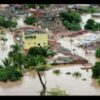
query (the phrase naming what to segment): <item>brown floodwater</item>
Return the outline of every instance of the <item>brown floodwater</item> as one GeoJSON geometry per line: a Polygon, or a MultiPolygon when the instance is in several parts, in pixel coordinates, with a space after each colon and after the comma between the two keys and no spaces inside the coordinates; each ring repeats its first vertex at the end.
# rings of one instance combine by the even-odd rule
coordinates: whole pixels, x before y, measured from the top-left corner
{"type": "MultiPolygon", "coordinates": [[[[60,67],[56,67],[50,70],[45,73],[46,74],[47,84],[47,90],[51,90],[50,89],[58,87],[64,90],[70,95],[100,95],[100,88],[96,80],[92,79],[91,76],[92,74],[91,69],[87,72],[86,70],[82,70],[79,68],[83,67],[82,65],[78,65],[77,63],[77,65],[73,64],[74,65],[68,65],[60,67]],[[77,71],[81,73],[82,75],[83,76],[79,77],[78,78],[72,75],[74,72],[78,72],[77,71]],[[53,71],[55,69],[60,69],[61,73],[58,75],[54,74],[53,71]],[[71,72],[71,75],[66,75],[65,73],[67,72],[71,72]],[[85,78],[86,78],[86,80],[81,80],[85,78]]],[[[15,82],[8,82],[6,83],[0,82],[0,95],[40,95],[40,91],[42,91],[42,88],[40,82],[36,73],[37,72],[31,71],[26,73],[25,72],[24,78],[23,76],[22,80],[15,82]]]]}
{"type": "MultiPolygon", "coordinates": [[[[58,87],[65,91],[70,95],[100,95],[100,87],[97,82],[96,80],[91,78],[92,74],[91,68],[88,72],[85,70],[81,70],[81,66],[82,67],[84,66],[80,64],[67,64],[69,65],[65,65],[57,66],[50,70],[45,73],[46,74],[47,84],[47,90],[49,91],[50,89],[58,87]],[[77,71],[79,72],[83,75],[82,76],[77,78],[72,75],[72,74],[77,71]],[[53,73],[54,68],[55,69],[60,69],[61,73],[60,75],[57,75],[53,73]],[[67,72],[71,72],[71,75],[66,75],[65,73],[67,72]],[[82,80],[85,78],[86,78],[86,80],[82,80]]],[[[42,87],[40,83],[39,79],[36,72],[32,71],[28,71],[30,72],[25,73],[23,78],[19,81],[15,82],[11,82],[3,83],[5,82],[0,82],[0,95],[40,95],[41,90],[42,92],[42,87]]],[[[4,59],[7,55],[10,50],[9,46],[13,44],[14,42],[11,34],[8,34],[7,37],[9,38],[6,45],[7,47],[7,49],[3,50],[1,50],[1,45],[0,46],[0,64],[2,64],[2,59],[4,59]]],[[[77,50],[76,54],[78,54],[82,56],[83,57],[87,58],[87,60],[93,64],[97,61],[100,61],[100,59],[95,58],[95,57],[94,53],[89,54],[85,54],[84,50],[79,48],[76,48],[77,50]]],[[[68,45],[70,49],[70,42],[68,45]]],[[[1,44],[1,41],[0,43],[1,44]]]]}

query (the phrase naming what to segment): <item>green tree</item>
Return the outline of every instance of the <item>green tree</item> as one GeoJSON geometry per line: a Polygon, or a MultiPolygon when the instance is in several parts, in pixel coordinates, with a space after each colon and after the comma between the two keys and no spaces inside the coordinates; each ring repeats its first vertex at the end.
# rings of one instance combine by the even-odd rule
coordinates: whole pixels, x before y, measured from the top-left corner
{"type": "Polygon", "coordinates": [[[29,49],[28,54],[35,56],[40,55],[46,57],[50,57],[54,55],[55,54],[52,49],[48,46],[43,46],[45,47],[33,47],[29,49]]]}
{"type": "Polygon", "coordinates": [[[13,81],[19,80],[22,76],[23,76],[21,72],[16,69],[15,66],[12,65],[12,63],[11,59],[7,58],[3,59],[5,60],[2,60],[3,65],[0,65],[1,69],[0,67],[0,81],[7,82],[8,80],[13,81]]]}
{"type": "Polygon", "coordinates": [[[41,94],[41,95],[45,95],[46,89],[46,79],[44,75],[45,82],[44,83],[41,75],[41,73],[45,73],[43,72],[50,69],[50,68],[47,63],[46,59],[42,56],[38,56],[26,55],[28,56],[26,61],[27,65],[28,66],[29,66],[34,70],[36,71],[40,81],[43,88],[43,90],[41,94]]]}
{"type": "Polygon", "coordinates": [[[1,16],[0,17],[0,26],[7,28],[12,28],[16,27],[18,23],[16,21],[12,21],[11,19],[1,16]]]}
{"type": "Polygon", "coordinates": [[[96,57],[100,58],[100,49],[99,47],[96,51],[95,56],[96,54],[96,57]]]}
{"type": "Polygon", "coordinates": [[[63,21],[66,20],[70,23],[74,22],[79,23],[81,21],[81,17],[79,13],[78,12],[69,10],[70,11],[64,12],[62,12],[58,15],[60,15],[60,17],[63,21]]]}
{"type": "Polygon", "coordinates": [[[92,19],[88,19],[88,20],[85,26],[83,27],[88,30],[96,31],[100,30],[100,23],[94,22],[96,21],[92,19]]]}
{"type": "Polygon", "coordinates": [[[66,12],[62,12],[58,15],[60,15],[60,19],[62,20],[62,24],[69,30],[80,30],[81,28],[80,24],[81,20],[80,14],[79,13],[74,11],[69,10],[66,12]]]}
{"type": "Polygon", "coordinates": [[[46,79],[44,75],[45,81],[44,83],[42,79],[41,72],[45,73],[44,72],[44,71],[49,70],[51,68],[47,63],[47,62],[46,58],[50,57],[54,55],[54,52],[50,49],[51,48],[47,46],[45,47],[34,47],[30,48],[27,54],[26,60],[25,60],[27,65],[25,66],[30,66],[30,68],[34,68],[32,69],[36,70],[37,73],[40,81],[43,88],[42,93],[41,91],[41,95],[45,95],[46,89],[46,79]]]}
{"type": "Polygon", "coordinates": [[[13,62],[13,66],[18,67],[20,69],[22,69],[22,64],[23,66],[25,56],[21,53],[20,48],[18,44],[13,45],[11,47],[12,51],[10,51],[8,55],[12,61],[13,62]]]}
{"type": "Polygon", "coordinates": [[[26,24],[31,25],[35,24],[37,21],[36,17],[32,16],[27,16],[24,21],[26,24]]]}
{"type": "Polygon", "coordinates": [[[92,73],[93,71],[92,77],[95,78],[99,78],[100,76],[100,62],[96,62],[94,66],[92,68],[92,73]]]}
{"type": "Polygon", "coordinates": [[[16,45],[11,45],[11,49],[13,50],[10,51],[17,53],[15,52],[20,52],[20,48],[18,44],[14,44],[16,45]]]}
{"type": "Polygon", "coordinates": [[[76,31],[81,29],[81,27],[79,23],[74,23],[76,22],[69,23],[66,19],[64,22],[63,20],[63,25],[69,30],[75,30],[76,31]]]}
{"type": "Polygon", "coordinates": [[[9,58],[4,58],[6,59],[2,60],[4,68],[5,67],[6,68],[11,66],[12,62],[9,58]]]}

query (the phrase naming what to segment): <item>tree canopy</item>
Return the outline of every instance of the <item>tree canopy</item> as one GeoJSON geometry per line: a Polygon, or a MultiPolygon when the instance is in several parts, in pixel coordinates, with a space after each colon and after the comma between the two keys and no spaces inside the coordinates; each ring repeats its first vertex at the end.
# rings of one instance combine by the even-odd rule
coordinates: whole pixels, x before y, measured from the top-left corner
{"type": "Polygon", "coordinates": [[[94,78],[99,78],[100,76],[100,62],[96,62],[94,66],[92,68],[93,75],[91,76],[94,78]]]}
{"type": "Polygon", "coordinates": [[[59,14],[63,24],[68,30],[80,30],[81,28],[80,24],[81,20],[80,14],[78,12],[69,10],[70,11],[64,12],[62,12],[59,14]]]}
{"type": "Polygon", "coordinates": [[[0,26],[3,27],[8,28],[12,28],[16,27],[18,23],[15,21],[14,21],[2,16],[0,16],[0,26]]]}
{"type": "Polygon", "coordinates": [[[96,54],[96,57],[100,58],[100,49],[99,47],[96,51],[95,56],[96,54]]]}
{"type": "Polygon", "coordinates": [[[27,16],[24,21],[26,24],[31,25],[35,24],[37,21],[36,17],[32,16],[27,16]]]}
{"type": "Polygon", "coordinates": [[[83,27],[88,30],[96,31],[100,30],[100,23],[94,22],[96,21],[92,19],[88,19],[88,21],[87,21],[85,26],[83,27]]]}

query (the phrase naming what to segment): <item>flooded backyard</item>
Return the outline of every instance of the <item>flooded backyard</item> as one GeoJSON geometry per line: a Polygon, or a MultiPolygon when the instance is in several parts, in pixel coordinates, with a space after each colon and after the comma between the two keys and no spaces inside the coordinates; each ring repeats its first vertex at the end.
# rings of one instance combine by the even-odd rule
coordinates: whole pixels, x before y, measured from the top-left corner
{"type": "MultiPolygon", "coordinates": [[[[45,72],[47,83],[47,90],[49,91],[50,89],[58,87],[62,89],[63,90],[65,90],[67,94],[72,95],[100,95],[100,87],[97,82],[96,80],[92,79],[92,73],[91,69],[87,70],[89,71],[83,70],[80,68],[84,66],[81,64],[69,64],[67,65],[61,65],[60,67],[58,66],[53,66],[54,68],[50,70],[45,72]],[[82,74],[81,77],[78,78],[74,76],[73,75],[74,72],[80,72],[82,74]],[[54,69],[58,69],[62,72],[58,75],[54,74],[53,71],[54,69]],[[71,72],[71,75],[66,75],[66,72],[71,72]],[[87,80],[82,80],[85,79],[87,80]]],[[[39,79],[36,73],[37,72],[31,71],[25,73],[23,78],[22,79],[22,80],[15,82],[11,82],[3,83],[5,82],[0,82],[0,95],[40,95],[40,91],[42,91],[42,87],[40,83],[39,79]]],[[[91,63],[94,65],[96,61],[100,61],[100,59],[95,58],[95,51],[91,51],[91,54],[86,54],[84,49],[76,47],[75,45],[77,44],[77,40],[76,39],[72,46],[68,37],[64,39],[62,41],[62,39],[58,41],[63,44],[61,45],[65,48],[69,48],[73,53],[72,49],[74,48],[76,49],[75,53],[80,56],[86,59],[91,63]]],[[[2,59],[4,59],[7,55],[10,50],[10,45],[14,44],[14,43],[13,39],[12,34],[7,34],[7,38],[9,38],[6,44],[6,49],[2,50],[1,47],[1,43],[0,46],[0,64],[2,64],[2,59]]],[[[89,17],[90,19],[90,15],[86,18],[84,18],[85,15],[82,17],[85,19],[84,24],[89,17]]]]}

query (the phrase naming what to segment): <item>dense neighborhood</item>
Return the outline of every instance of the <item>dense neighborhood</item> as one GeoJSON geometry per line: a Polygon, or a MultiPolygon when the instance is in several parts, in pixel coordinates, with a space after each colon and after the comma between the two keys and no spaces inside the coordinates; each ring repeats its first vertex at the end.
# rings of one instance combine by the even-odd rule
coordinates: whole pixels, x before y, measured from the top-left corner
{"type": "Polygon", "coordinates": [[[0,95],[36,95],[45,96],[49,95],[51,96],[84,95],[100,95],[100,5],[98,4],[0,4],[0,95]]]}

